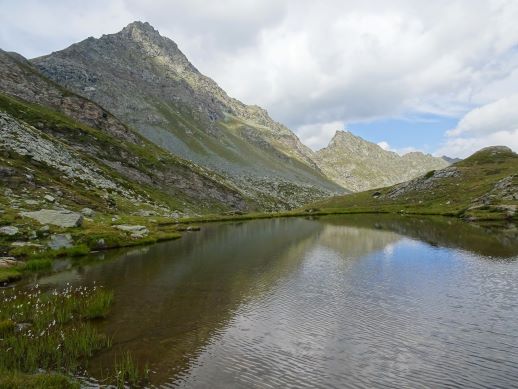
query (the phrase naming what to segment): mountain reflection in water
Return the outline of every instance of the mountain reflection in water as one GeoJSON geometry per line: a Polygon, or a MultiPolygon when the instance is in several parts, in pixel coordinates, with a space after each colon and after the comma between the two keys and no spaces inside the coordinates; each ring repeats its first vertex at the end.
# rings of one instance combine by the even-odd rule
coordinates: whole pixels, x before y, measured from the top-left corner
{"type": "MultiPolygon", "coordinates": [[[[478,387],[511,386],[518,381],[518,234],[515,226],[476,226],[453,219],[371,215],[321,217],[314,220],[295,218],[204,225],[200,232],[187,234],[181,239],[127,251],[109,252],[88,258],[79,266],[38,281],[47,284],[91,284],[95,281],[115,291],[116,302],[107,320],[98,325],[114,339],[114,346],[94,359],[89,373],[97,378],[123,350],[129,350],[142,365],[150,363],[152,383],[159,386],[200,387],[376,387],[461,386],[478,387]]],[[[83,382],[95,384],[95,377],[83,382]]]]}

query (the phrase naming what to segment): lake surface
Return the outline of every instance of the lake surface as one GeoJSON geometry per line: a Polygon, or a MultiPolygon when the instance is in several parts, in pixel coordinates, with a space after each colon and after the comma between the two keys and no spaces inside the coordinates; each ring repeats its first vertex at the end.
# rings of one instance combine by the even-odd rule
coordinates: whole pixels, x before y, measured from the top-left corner
{"type": "MultiPolygon", "coordinates": [[[[109,318],[99,326],[114,339],[114,347],[95,358],[89,373],[95,377],[123,350],[130,350],[142,366],[148,362],[153,386],[161,387],[202,388],[325,388],[518,387],[518,231],[512,225],[506,229],[473,226],[456,220],[364,215],[325,217],[313,220],[296,218],[204,225],[200,232],[186,233],[182,239],[126,251],[105,253],[67,271],[42,279],[40,283],[59,287],[67,282],[91,285],[94,281],[114,290],[116,300],[109,318]]],[[[84,383],[96,386],[94,377],[84,383]]]]}

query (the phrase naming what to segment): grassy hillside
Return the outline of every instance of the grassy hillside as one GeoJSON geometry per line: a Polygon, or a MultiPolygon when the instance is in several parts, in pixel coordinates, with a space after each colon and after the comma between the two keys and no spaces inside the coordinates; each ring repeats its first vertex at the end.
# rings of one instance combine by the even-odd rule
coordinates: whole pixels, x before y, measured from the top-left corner
{"type": "Polygon", "coordinates": [[[392,186],[349,195],[335,197],[312,204],[304,209],[318,208],[320,212],[338,213],[343,212],[380,212],[426,214],[457,216],[472,220],[510,219],[517,218],[516,209],[518,205],[518,155],[506,147],[490,147],[481,150],[464,160],[444,169],[429,172],[421,177],[410,181],[392,186]]]}

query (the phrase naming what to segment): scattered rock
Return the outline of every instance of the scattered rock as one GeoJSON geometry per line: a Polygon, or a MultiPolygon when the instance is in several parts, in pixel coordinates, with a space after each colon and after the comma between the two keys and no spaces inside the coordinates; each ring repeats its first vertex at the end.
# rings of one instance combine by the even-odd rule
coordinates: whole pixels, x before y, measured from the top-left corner
{"type": "Polygon", "coordinates": [[[42,248],[43,246],[43,245],[35,243],[23,241],[12,242],[11,246],[16,247],[29,247],[42,248]]]}
{"type": "Polygon", "coordinates": [[[200,227],[196,226],[188,226],[186,229],[186,231],[200,231],[200,227]]]}
{"type": "Polygon", "coordinates": [[[373,193],[372,196],[374,198],[379,198],[381,196],[381,192],[377,191],[373,193]]]}
{"type": "Polygon", "coordinates": [[[57,250],[63,248],[67,248],[72,247],[74,242],[73,241],[72,236],[69,234],[55,234],[51,236],[51,239],[48,245],[51,249],[57,250]]]}
{"type": "Polygon", "coordinates": [[[55,202],[55,198],[53,196],[49,195],[45,195],[44,198],[47,201],[51,203],[54,203],[55,202]]]}
{"type": "Polygon", "coordinates": [[[65,228],[76,227],[81,226],[83,220],[83,216],[81,214],[67,210],[55,210],[43,209],[39,211],[29,212],[21,212],[21,216],[31,218],[36,220],[41,224],[50,224],[65,228]]]}
{"type": "Polygon", "coordinates": [[[139,210],[139,211],[135,213],[135,215],[144,217],[155,216],[156,214],[156,212],[149,210],[139,210]]]}
{"type": "Polygon", "coordinates": [[[4,235],[13,236],[17,234],[18,234],[19,229],[17,227],[13,226],[3,226],[5,227],[0,227],[0,234],[4,235]]]}
{"type": "Polygon", "coordinates": [[[42,226],[39,230],[39,231],[44,232],[48,232],[50,229],[51,228],[47,225],[42,226]]]}
{"type": "Polygon", "coordinates": [[[18,262],[17,261],[14,257],[0,257],[0,268],[9,268],[17,266],[18,262]]]}
{"type": "Polygon", "coordinates": [[[123,231],[131,233],[131,237],[136,238],[141,238],[147,236],[149,232],[147,228],[145,226],[137,225],[117,225],[113,227],[123,231]]]}
{"type": "Polygon", "coordinates": [[[13,168],[8,167],[4,166],[0,166],[0,178],[10,177],[15,175],[16,174],[16,170],[13,168]]]}
{"type": "Polygon", "coordinates": [[[507,217],[511,218],[515,215],[517,210],[517,206],[515,205],[500,205],[495,207],[497,210],[505,212],[507,217]]]}
{"type": "Polygon", "coordinates": [[[30,199],[28,199],[24,201],[26,203],[24,204],[31,205],[38,205],[39,203],[39,201],[30,199]]]}
{"type": "Polygon", "coordinates": [[[81,210],[81,214],[86,217],[91,218],[95,216],[95,211],[89,208],[84,208],[81,210]]]}

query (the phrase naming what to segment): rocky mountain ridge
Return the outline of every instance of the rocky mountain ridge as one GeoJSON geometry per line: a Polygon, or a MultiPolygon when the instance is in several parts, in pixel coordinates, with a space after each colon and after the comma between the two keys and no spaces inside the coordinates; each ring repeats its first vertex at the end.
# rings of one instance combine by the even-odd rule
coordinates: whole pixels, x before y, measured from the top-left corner
{"type": "Polygon", "coordinates": [[[146,138],[174,154],[222,174],[243,193],[258,202],[262,208],[290,208],[311,200],[342,192],[342,188],[324,176],[313,160],[311,150],[302,144],[293,132],[271,119],[264,110],[256,106],[248,106],[228,96],[214,81],[200,73],[188,60],[173,41],[162,36],[147,23],[133,22],[117,34],[105,35],[98,39],[89,38],[64,50],[31,60],[42,73],[62,86],[103,106],[124,122],[135,128],[146,138]]]}
{"type": "Polygon", "coordinates": [[[385,150],[378,145],[367,141],[347,131],[337,131],[327,147],[315,152],[314,159],[319,167],[326,175],[345,188],[353,192],[388,186],[415,178],[429,171],[446,167],[449,163],[443,159],[419,152],[411,152],[401,156],[394,152],[385,150]]]}
{"type": "MultiPolygon", "coordinates": [[[[292,131],[271,119],[265,110],[257,106],[249,106],[231,97],[212,80],[199,72],[179,49],[175,42],[161,35],[149,23],[133,22],[116,34],[103,35],[100,39],[90,38],[55,53],[28,61],[14,53],[0,53],[1,75],[0,88],[9,95],[54,109],[73,119],[137,146],[146,147],[152,143],[176,156],[192,162],[191,168],[205,173],[241,195],[254,207],[265,210],[288,209],[332,195],[394,184],[447,165],[445,160],[418,153],[410,153],[401,157],[349,133],[339,131],[327,147],[315,153],[303,144],[292,131]]],[[[104,158],[104,163],[135,179],[143,179],[140,173],[104,158]]],[[[128,153],[127,157],[131,160],[135,157],[128,153]]]]}
{"type": "Polygon", "coordinates": [[[130,208],[147,207],[159,209],[161,213],[170,213],[174,210],[187,213],[213,209],[246,209],[249,205],[240,193],[226,184],[222,177],[173,156],[146,140],[99,105],[67,90],[47,79],[21,56],[0,51],[0,128],[2,135],[0,146],[0,166],[10,172],[4,183],[14,194],[21,195],[20,190],[37,189],[33,182],[25,177],[23,172],[33,172],[29,175],[39,180],[39,185],[56,187],[55,191],[69,192],[69,199],[77,199],[77,206],[109,209],[118,196],[121,204],[134,203],[130,208]]]}

